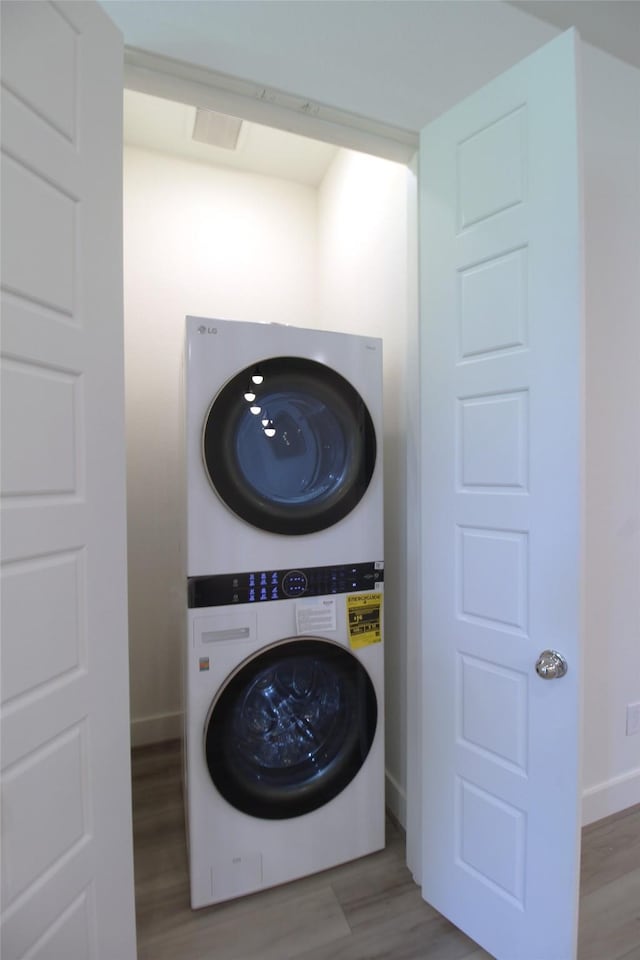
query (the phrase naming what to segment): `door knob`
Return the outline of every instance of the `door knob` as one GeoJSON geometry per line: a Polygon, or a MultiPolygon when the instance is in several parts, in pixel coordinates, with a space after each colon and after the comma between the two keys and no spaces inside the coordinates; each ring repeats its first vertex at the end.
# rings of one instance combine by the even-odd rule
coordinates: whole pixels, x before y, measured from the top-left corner
{"type": "Polygon", "coordinates": [[[567,661],[561,654],[554,650],[545,650],[540,655],[535,665],[537,674],[543,679],[557,679],[562,677],[567,673],[568,667],[567,661]]]}

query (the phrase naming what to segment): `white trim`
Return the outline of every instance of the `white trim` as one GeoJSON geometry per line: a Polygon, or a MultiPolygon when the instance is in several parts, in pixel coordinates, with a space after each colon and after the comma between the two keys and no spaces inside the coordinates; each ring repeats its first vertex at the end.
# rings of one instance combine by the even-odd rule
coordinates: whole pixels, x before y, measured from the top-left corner
{"type": "Polygon", "coordinates": [[[582,816],[583,826],[591,823],[640,803],[640,767],[586,789],[583,793],[582,816]]]}
{"type": "Polygon", "coordinates": [[[388,809],[405,831],[406,829],[406,792],[389,771],[385,769],[385,802],[388,809]]]}
{"type": "Polygon", "coordinates": [[[169,58],[133,48],[125,48],[124,84],[126,88],[180,102],[211,109],[244,119],[398,162],[408,163],[418,147],[418,132],[395,127],[278,90],[169,58]]]}
{"type": "Polygon", "coordinates": [[[157,714],[148,717],[132,719],[130,727],[131,737],[131,747],[137,747],[172,740],[181,739],[183,732],[183,712],[157,714]]]}

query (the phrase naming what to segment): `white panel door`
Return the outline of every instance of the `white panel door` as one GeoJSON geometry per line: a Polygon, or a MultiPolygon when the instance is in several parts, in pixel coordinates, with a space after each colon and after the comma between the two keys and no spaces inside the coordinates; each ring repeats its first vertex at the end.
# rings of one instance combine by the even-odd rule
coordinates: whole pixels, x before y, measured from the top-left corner
{"type": "Polygon", "coordinates": [[[421,323],[423,564],[422,711],[423,838],[422,867],[424,897],[499,960],[570,960],[575,950],[579,847],[580,664],[582,333],[581,211],[576,95],[576,38],[571,32],[560,37],[425,128],[421,142],[421,323]],[[546,648],[562,652],[569,670],[562,679],[540,679],[534,664],[546,648]]]}
{"type": "Polygon", "coordinates": [[[96,3],[2,2],[2,11],[2,676],[2,960],[133,960],[135,950],[128,714],[123,383],[121,165],[122,40],[96,3]]]}

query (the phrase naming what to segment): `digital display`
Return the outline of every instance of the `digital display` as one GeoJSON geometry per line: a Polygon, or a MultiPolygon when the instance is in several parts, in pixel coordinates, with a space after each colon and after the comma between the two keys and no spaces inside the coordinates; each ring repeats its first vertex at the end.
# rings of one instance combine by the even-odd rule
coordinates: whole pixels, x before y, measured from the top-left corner
{"type": "Polygon", "coordinates": [[[193,608],[274,601],[299,597],[337,594],[364,590],[370,591],[375,589],[375,584],[384,580],[384,570],[381,562],[372,563],[267,571],[255,571],[203,577],[193,577],[188,580],[188,606],[193,608]]]}

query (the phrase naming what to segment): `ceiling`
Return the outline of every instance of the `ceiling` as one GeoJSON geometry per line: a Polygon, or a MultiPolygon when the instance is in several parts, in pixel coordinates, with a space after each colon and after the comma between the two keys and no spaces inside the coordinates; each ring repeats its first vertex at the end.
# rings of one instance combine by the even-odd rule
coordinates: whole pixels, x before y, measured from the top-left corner
{"type": "Polygon", "coordinates": [[[507,0],[512,6],[564,30],[573,26],[577,28],[582,39],[635,66],[640,68],[640,4],[639,0],[548,0],[507,0]]]}
{"type": "MultiPolygon", "coordinates": [[[[584,40],[640,68],[640,2],[636,0],[454,0],[274,0],[181,0],[177,3],[170,0],[101,0],[103,7],[120,28],[127,45],[309,97],[339,104],[348,112],[416,131],[463,97],[567,27],[575,26],[584,40]],[[357,49],[359,70],[353,70],[353,49],[357,49]]],[[[195,107],[126,90],[124,142],[193,160],[284,178],[315,186],[321,181],[337,149],[332,146],[254,123],[244,123],[236,152],[194,142],[191,138],[195,107]]]]}
{"type": "Polygon", "coordinates": [[[201,143],[192,139],[196,110],[194,106],[166,100],[131,90],[124,90],[124,141],[126,145],[159,151],[191,161],[225,167],[293,181],[314,187],[319,185],[337,151],[333,145],[254,123],[243,122],[236,150],[232,150],[201,143]]]}

